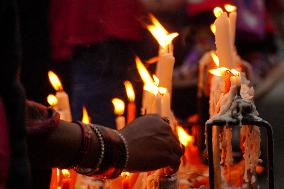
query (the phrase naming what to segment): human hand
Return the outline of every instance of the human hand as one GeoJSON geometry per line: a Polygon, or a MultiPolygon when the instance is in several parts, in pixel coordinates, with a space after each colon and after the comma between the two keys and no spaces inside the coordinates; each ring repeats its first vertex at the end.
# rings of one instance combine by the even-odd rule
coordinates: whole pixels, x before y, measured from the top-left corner
{"type": "Polygon", "coordinates": [[[60,117],[58,113],[54,110],[46,107],[41,104],[37,103],[33,101],[26,100],[26,108],[25,113],[26,127],[29,135],[33,135],[46,133],[58,126],[60,117]]]}
{"type": "Polygon", "coordinates": [[[163,120],[160,116],[152,114],[154,115],[148,115],[138,118],[121,130],[121,132],[127,141],[129,150],[129,160],[127,165],[126,170],[131,172],[140,171],[148,171],[158,169],[164,167],[170,166],[174,170],[178,169],[180,162],[180,158],[183,153],[180,143],[173,133],[170,127],[167,122],[163,120]]]}

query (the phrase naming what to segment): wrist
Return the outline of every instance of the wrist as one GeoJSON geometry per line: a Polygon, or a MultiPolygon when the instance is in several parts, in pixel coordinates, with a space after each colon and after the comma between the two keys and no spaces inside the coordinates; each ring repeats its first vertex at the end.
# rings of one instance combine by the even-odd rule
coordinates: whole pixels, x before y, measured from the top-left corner
{"type": "Polygon", "coordinates": [[[76,165],[75,169],[78,173],[90,176],[92,175],[96,175],[96,177],[105,178],[114,178],[120,175],[120,174],[125,168],[127,164],[128,160],[128,147],[127,142],[122,134],[118,131],[104,127],[98,126],[92,124],[86,125],[80,122],[76,122],[82,127],[82,143],[83,147],[80,148],[79,155],[80,159],[84,159],[84,161],[80,161],[76,165]],[[92,142],[97,144],[97,147],[93,153],[84,153],[84,149],[87,151],[91,151],[95,149],[89,149],[85,146],[89,143],[84,141],[90,139],[86,133],[86,127],[92,129],[93,133],[93,136],[97,139],[92,142]],[[89,162],[85,159],[90,159],[93,163],[89,162]],[[90,154],[95,154],[95,157],[90,154]],[[89,158],[92,156],[93,158],[89,158]],[[94,163],[95,158],[96,160],[94,163]]]}

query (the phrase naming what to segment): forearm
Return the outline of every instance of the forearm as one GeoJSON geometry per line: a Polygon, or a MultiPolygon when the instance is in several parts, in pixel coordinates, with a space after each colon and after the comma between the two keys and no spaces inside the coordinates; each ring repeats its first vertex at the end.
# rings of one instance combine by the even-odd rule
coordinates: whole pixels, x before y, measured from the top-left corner
{"type": "MultiPolygon", "coordinates": [[[[79,125],[75,123],[71,123],[63,121],[60,121],[59,125],[47,134],[42,136],[43,135],[35,136],[29,136],[28,144],[31,161],[32,165],[46,168],[53,167],[68,167],[73,166],[79,153],[81,145],[82,139],[82,133],[81,129],[79,125]]],[[[84,158],[84,162],[81,162],[82,166],[89,167],[95,166],[94,164],[98,158],[100,149],[96,135],[92,133],[92,139],[86,157],[84,158]]]]}

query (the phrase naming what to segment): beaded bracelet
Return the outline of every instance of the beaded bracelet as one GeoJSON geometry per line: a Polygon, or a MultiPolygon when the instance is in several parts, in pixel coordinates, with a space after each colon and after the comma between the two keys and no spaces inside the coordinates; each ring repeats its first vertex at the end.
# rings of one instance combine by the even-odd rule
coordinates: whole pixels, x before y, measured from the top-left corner
{"type": "Polygon", "coordinates": [[[129,158],[129,151],[128,144],[125,138],[119,131],[115,130],[113,131],[117,133],[115,134],[118,134],[119,138],[120,137],[124,144],[125,150],[125,163],[123,167],[123,171],[127,166],[129,158]]]}
{"type": "Polygon", "coordinates": [[[122,134],[115,130],[100,126],[90,125],[90,127],[97,136],[101,147],[101,151],[99,159],[96,167],[92,168],[80,168],[78,165],[75,169],[78,173],[90,176],[94,175],[99,178],[114,178],[118,177],[125,168],[127,164],[129,157],[128,149],[128,145],[126,140],[122,134]]]}

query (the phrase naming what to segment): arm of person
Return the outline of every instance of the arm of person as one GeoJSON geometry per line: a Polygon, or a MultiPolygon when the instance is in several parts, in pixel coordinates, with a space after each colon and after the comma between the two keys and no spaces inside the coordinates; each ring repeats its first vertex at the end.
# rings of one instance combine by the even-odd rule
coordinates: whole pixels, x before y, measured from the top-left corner
{"type": "MultiPolygon", "coordinates": [[[[39,131],[35,132],[33,130],[37,129],[35,124],[28,124],[29,141],[28,145],[31,164],[44,168],[57,167],[67,168],[71,166],[77,166],[85,168],[92,168],[96,166],[101,156],[101,144],[97,134],[92,131],[91,140],[82,160],[78,163],[77,158],[82,148],[82,140],[85,140],[82,131],[82,126],[90,129],[88,125],[67,122],[60,120],[56,126],[52,127],[48,125],[44,132],[39,131]]],[[[141,171],[147,171],[169,166],[176,170],[180,163],[180,158],[183,153],[179,142],[172,132],[170,127],[159,115],[148,115],[139,118],[132,122],[119,132],[123,137],[127,143],[128,159],[125,170],[132,172],[141,171]]],[[[99,129],[103,136],[105,143],[105,155],[102,166],[107,168],[108,164],[117,165],[115,161],[119,162],[124,155],[125,151],[117,149],[124,142],[115,130],[100,126],[92,125],[99,129]],[[122,151],[123,154],[118,154],[122,151]],[[118,158],[114,158],[116,155],[118,158]]],[[[45,117],[46,113],[42,113],[40,117],[45,117]]],[[[47,119],[37,119],[36,120],[43,121],[47,119]]],[[[35,120],[35,116],[31,116],[35,120]]]]}

